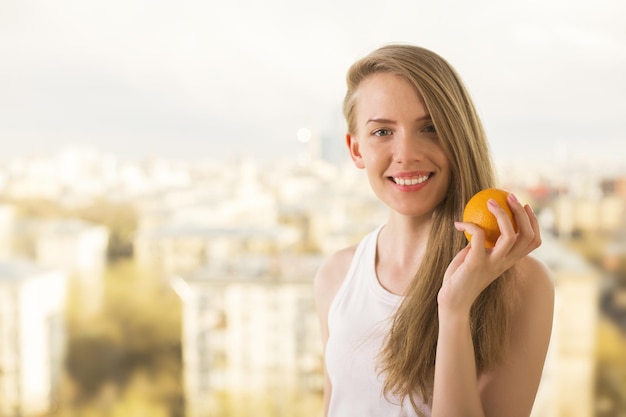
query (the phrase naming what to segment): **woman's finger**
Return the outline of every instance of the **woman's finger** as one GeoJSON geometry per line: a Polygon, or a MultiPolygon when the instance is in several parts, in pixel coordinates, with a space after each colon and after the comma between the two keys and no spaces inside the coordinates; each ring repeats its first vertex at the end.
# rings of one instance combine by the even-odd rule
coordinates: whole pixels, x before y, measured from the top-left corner
{"type": "Polygon", "coordinates": [[[516,242],[517,235],[512,222],[507,213],[494,199],[490,199],[487,205],[489,210],[495,217],[500,231],[500,235],[497,240],[494,248],[494,252],[499,253],[501,252],[508,253],[516,242]]]}
{"type": "Polygon", "coordinates": [[[483,229],[479,226],[473,223],[467,222],[455,222],[456,229],[462,232],[466,232],[471,235],[470,248],[470,252],[468,256],[473,259],[482,260],[486,256],[485,241],[485,233],[483,229]]]}
{"type": "Polygon", "coordinates": [[[524,209],[527,215],[531,228],[533,232],[533,237],[530,243],[531,250],[533,250],[540,246],[542,242],[540,230],[539,222],[535,214],[530,205],[524,205],[524,209]]]}

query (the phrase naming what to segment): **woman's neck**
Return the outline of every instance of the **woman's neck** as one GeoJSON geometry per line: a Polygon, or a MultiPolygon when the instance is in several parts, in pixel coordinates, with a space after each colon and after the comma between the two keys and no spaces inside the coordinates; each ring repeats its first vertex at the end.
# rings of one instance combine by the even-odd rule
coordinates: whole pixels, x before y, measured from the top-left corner
{"type": "Polygon", "coordinates": [[[413,278],[420,265],[426,249],[432,222],[413,218],[390,216],[388,222],[380,232],[377,244],[376,271],[381,284],[390,291],[397,294],[403,294],[413,278]]]}

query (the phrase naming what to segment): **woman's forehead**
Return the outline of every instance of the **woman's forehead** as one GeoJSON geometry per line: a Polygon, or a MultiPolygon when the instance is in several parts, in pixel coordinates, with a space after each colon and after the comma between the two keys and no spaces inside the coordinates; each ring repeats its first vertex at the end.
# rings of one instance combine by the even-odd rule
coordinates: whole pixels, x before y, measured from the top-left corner
{"type": "Polygon", "coordinates": [[[394,74],[386,73],[380,73],[369,76],[363,80],[355,92],[355,99],[356,111],[358,118],[375,116],[378,117],[389,117],[389,114],[399,115],[409,115],[415,118],[422,118],[429,113],[423,99],[413,84],[403,77],[394,74]]]}

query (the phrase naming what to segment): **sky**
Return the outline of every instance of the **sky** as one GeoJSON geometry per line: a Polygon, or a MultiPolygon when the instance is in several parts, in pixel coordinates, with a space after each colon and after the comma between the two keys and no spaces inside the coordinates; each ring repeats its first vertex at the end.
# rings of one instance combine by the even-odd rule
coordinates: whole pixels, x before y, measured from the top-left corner
{"type": "Polygon", "coordinates": [[[340,107],[345,89],[345,73],[351,63],[375,48],[393,42],[411,43],[432,49],[448,60],[460,73],[476,104],[495,153],[503,158],[541,155],[548,159],[564,153],[626,155],[626,2],[619,0],[447,0],[433,1],[411,0],[366,1],[358,0],[230,0],[107,0],[0,0],[0,159],[46,153],[67,145],[85,145],[132,157],[219,158],[235,156],[290,157],[301,151],[297,130],[306,126],[318,137],[333,138],[342,143],[345,129],[340,107]]]}

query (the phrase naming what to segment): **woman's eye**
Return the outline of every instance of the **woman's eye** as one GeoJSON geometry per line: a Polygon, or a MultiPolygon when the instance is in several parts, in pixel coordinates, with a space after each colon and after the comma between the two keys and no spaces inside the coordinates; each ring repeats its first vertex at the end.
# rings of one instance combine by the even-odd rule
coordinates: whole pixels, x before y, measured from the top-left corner
{"type": "Polygon", "coordinates": [[[436,130],[434,125],[432,124],[428,124],[424,129],[425,132],[430,133],[436,133],[436,130]]]}
{"type": "Polygon", "coordinates": [[[378,129],[373,132],[373,134],[376,136],[387,136],[391,134],[391,131],[388,129],[378,129]]]}

